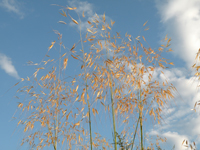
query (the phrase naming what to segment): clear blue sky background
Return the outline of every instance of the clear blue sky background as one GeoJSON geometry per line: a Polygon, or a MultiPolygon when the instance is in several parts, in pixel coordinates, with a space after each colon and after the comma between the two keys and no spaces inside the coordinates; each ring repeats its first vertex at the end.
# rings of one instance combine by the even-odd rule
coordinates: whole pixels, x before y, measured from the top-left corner
{"type": "MultiPolygon", "coordinates": [[[[149,26],[149,30],[141,33],[146,39],[152,48],[156,48],[160,45],[160,41],[167,35],[172,38],[171,47],[174,51],[174,55],[166,56],[171,59],[175,65],[172,69],[166,70],[166,75],[170,82],[174,84],[180,94],[175,98],[176,104],[164,110],[166,115],[165,122],[162,126],[155,125],[153,128],[147,128],[146,131],[151,135],[157,135],[168,138],[167,144],[162,145],[167,149],[172,148],[175,143],[176,149],[180,150],[183,139],[187,139],[190,141],[196,140],[197,145],[200,139],[198,137],[200,133],[200,118],[198,114],[191,111],[195,102],[200,99],[196,85],[197,81],[192,80],[191,70],[191,66],[194,62],[195,54],[200,47],[200,0],[194,0],[123,0],[99,0],[97,1],[87,1],[81,4],[84,9],[89,8],[88,17],[95,14],[102,15],[105,11],[106,17],[115,21],[113,31],[117,31],[124,36],[126,32],[132,35],[133,38],[139,36],[142,25],[148,20],[147,26],[149,26]]],[[[17,101],[14,97],[17,89],[17,87],[10,88],[22,78],[32,75],[34,71],[34,67],[27,66],[26,62],[31,61],[36,62],[40,62],[46,53],[51,42],[57,39],[57,37],[52,30],[59,30],[63,35],[63,42],[70,48],[78,38],[77,33],[76,36],[72,26],[57,23],[64,18],[59,13],[60,7],[51,5],[51,4],[66,5],[70,6],[74,4],[78,7],[82,1],[75,0],[74,2],[63,0],[58,1],[54,0],[42,1],[36,0],[32,1],[14,0],[0,0],[0,65],[0,149],[5,150],[14,150],[19,148],[20,138],[23,133],[17,127],[17,122],[11,119],[17,108],[17,101]]]]}

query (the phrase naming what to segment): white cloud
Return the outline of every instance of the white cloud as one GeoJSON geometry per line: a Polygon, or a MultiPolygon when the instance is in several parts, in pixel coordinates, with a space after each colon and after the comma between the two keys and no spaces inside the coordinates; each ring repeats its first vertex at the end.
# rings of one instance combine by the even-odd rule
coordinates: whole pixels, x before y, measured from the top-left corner
{"type": "Polygon", "coordinates": [[[165,31],[172,39],[172,43],[173,43],[172,47],[175,52],[175,54],[185,61],[188,67],[192,67],[191,66],[194,62],[195,55],[200,47],[200,1],[198,0],[155,0],[156,4],[156,6],[161,17],[161,21],[164,25],[165,31]]]}
{"type": "Polygon", "coordinates": [[[94,15],[93,8],[94,10],[94,6],[90,3],[86,2],[88,1],[82,2],[78,0],[70,0],[72,1],[68,1],[71,7],[77,7],[77,9],[75,10],[78,14],[82,14],[84,10],[84,13],[86,17],[90,17],[94,15]]]}
{"type": "MultiPolygon", "coordinates": [[[[83,20],[81,20],[81,30],[85,31],[88,28],[90,28],[90,26],[87,21],[87,20],[90,21],[92,20],[92,17],[96,14],[92,11],[94,10],[94,6],[92,4],[85,1],[86,2],[82,2],[78,0],[70,0],[72,1],[68,1],[70,7],[75,7],[78,9],[75,9],[75,12],[81,17],[84,10],[85,19],[83,20]]],[[[77,26],[72,22],[70,22],[71,27],[72,26],[77,26]]],[[[80,29],[80,27],[77,28],[80,29]]],[[[78,21],[79,23],[79,20],[78,21]]]]}
{"type": "Polygon", "coordinates": [[[15,78],[19,79],[19,76],[15,68],[12,63],[11,58],[10,58],[5,55],[1,53],[0,54],[0,68],[4,70],[5,72],[11,76],[15,77],[15,78]]]}
{"type": "Polygon", "coordinates": [[[1,7],[5,8],[8,12],[12,12],[18,15],[22,20],[24,18],[24,14],[21,10],[21,6],[19,2],[16,1],[18,0],[0,0],[0,7],[1,7]]]}
{"type": "MultiPolygon", "coordinates": [[[[156,135],[156,134],[162,137],[166,137],[167,139],[167,144],[162,144],[163,148],[172,148],[175,143],[175,150],[185,149],[181,145],[184,139],[188,140],[191,142],[195,141],[198,145],[200,141],[199,137],[200,133],[199,123],[200,125],[200,118],[199,114],[192,111],[191,110],[194,106],[195,102],[199,100],[200,94],[197,89],[198,82],[196,79],[195,81],[193,77],[187,77],[187,73],[186,73],[185,69],[181,68],[172,68],[174,69],[162,70],[164,73],[169,83],[172,83],[176,88],[178,92],[174,100],[169,103],[171,104],[167,107],[164,107],[163,110],[164,121],[162,122],[162,126],[158,125],[148,133],[151,135],[156,135]]],[[[163,77],[158,74],[159,73],[155,73],[156,78],[161,81],[163,80],[163,77]]],[[[197,112],[200,112],[198,109],[197,108],[197,112]]]]}
{"type": "MultiPolygon", "coordinates": [[[[161,136],[165,136],[168,140],[168,144],[172,146],[175,144],[176,146],[175,150],[184,149],[181,145],[183,139],[188,139],[190,142],[195,141],[197,145],[200,141],[199,139],[200,131],[199,127],[200,121],[200,117],[198,113],[191,111],[196,101],[198,101],[200,96],[197,89],[198,81],[195,81],[188,73],[186,69],[175,68],[173,69],[163,71],[169,82],[173,83],[173,84],[177,89],[179,93],[174,100],[175,103],[171,102],[169,107],[163,109],[163,114],[165,115],[165,119],[163,125],[161,126],[156,125],[156,128],[149,133],[151,134],[156,133],[161,136]]],[[[158,11],[161,17],[161,22],[163,25],[165,30],[165,34],[172,38],[172,48],[175,52],[175,55],[179,57],[186,62],[187,67],[191,67],[194,63],[195,56],[200,46],[200,0],[155,0],[158,11]]],[[[160,76],[161,81],[165,77],[160,76]]]]}
{"type": "Polygon", "coordinates": [[[160,143],[161,148],[165,147],[169,149],[173,149],[172,148],[175,144],[175,150],[186,150],[187,148],[182,145],[183,140],[188,140],[187,136],[183,135],[180,135],[176,132],[170,132],[170,131],[163,133],[155,131],[151,131],[150,134],[155,136],[158,135],[163,138],[165,137],[167,139],[166,143],[160,143]]]}
{"type": "MultiPolygon", "coordinates": [[[[68,1],[70,7],[76,7],[75,12],[80,16],[81,20],[81,25],[80,23],[78,27],[74,22],[70,22],[71,27],[72,26],[76,26],[80,31],[80,25],[82,31],[86,31],[88,27],[90,29],[91,29],[91,25],[90,24],[89,25],[87,21],[93,22],[93,20],[98,20],[100,25],[101,23],[101,22],[103,15],[99,15],[99,14],[97,15],[95,11],[94,12],[95,8],[93,5],[93,4],[86,2],[88,1],[83,2],[79,0],[72,0],[68,1]],[[84,12],[85,18],[82,18],[82,14],[84,10],[84,12]]],[[[101,26],[99,26],[99,28],[95,30],[94,29],[93,27],[93,32],[97,31],[99,36],[101,32],[102,34],[101,26]]],[[[105,17],[106,21],[110,21],[110,17],[109,17],[105,15],[105,17]]],[[[78,20],[77,20],[78,22],[80,21],[78,20]]]]}

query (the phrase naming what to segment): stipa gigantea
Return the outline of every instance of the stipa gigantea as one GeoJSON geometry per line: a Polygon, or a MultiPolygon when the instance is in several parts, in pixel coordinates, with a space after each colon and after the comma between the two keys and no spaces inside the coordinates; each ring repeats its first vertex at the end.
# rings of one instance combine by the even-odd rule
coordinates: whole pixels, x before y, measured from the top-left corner
{"type": "MultiPolygon", "coordinates": [[[[73,147],[82,147],[79,145],[75,145],[77,141],[82,142],[83,138],[79,135],[85,134],[84,128],[82,130],[80,125],[82,121],[82,117],[78,117],[76,116],[81,115],[84,108],[80,108],[79,111],[75,110],[74,104],[78,97],[78,85],[75,84],[76,80],[74,78],[66,80],[67,77],[62,75],[65,68],[66,69],[68,61],[68,54],[64,53],[63,55],[61,52],[61,47],[65,47],[62,43],[62,35],[57,31],[54,33],[58,34],[59,46],[60,44],[59,56],[56,60],[52,59],[45,60],[45,57],[39,65],[40,66],[32,76],[22,80],[29,86],[22,87],[19,91],[21,93],[25,93],[24,99],[18,106],[22,112],[22,115],[17,125],[22,125],[26,134],[24,139],[22,141],[22,145],[27,142],[31,149],[32,148],[37,149],[41,149],[47,146],[52,146],[55,150],[59,149],[58,144],[59,143],[64,146],[65,144],[70,150],[73,147]],[[39,73],[41,69],[45,70],[49,70],[48,67],[52,67],[48,73],[45,73],[42,77],[39,73]],[[61,63],[63,60],[63,64],[61,63]]],[[[56,43],[55,44],[55,40],[49,47],[46,56],[49,57],[48,53],[50,53],[56,43]]],[[[71,51],[71,56],[73,53],[71,51]]]]}
{"type": "MultiPolygon", "coordinates": [[[[106,49],[106,55],[104,54],[99,55],[99,59],[102,59],[103,65],[97,65],[97,70],[94,75],[94,82],[97,87],[100,87],[97,97],[99,97],[99,93],[108,93],[103,91],[104,90],[109,87],[110,91],[112,114],[113,122],[114,142],[114,146],[117,150],[116,134],[115,115],[119,111],[121,114],[133,112],[136,104],[137,108],[136,112],[139,112],[139,116],[141,136],[141,149],[143,149],[143,133],[142,129],[143,117],[143,111],[149,111],[149,115],[154,117],[155,121],[157,118],[158,124],[161,118],[160,114],[162,110],[161,107],[165,104],[167,104],[167,99],[173,98],[172,91],[176,89],[171,85],[162,89],[159,81],[153,80],[153,72],[159,67],[165,70],[165,66],[161,63],[164,62],[167,64],[173,65],[173,63],[168,63],[166,59],[162,58],[160,56],[164,48],[159,48],[157,53],[150,48],[146,49],[138,39],[138,46],[133,46],[132,49],[130,42],[124,42],[119,46],[117,46],[116,41],[117,38],[120,39],[119,35],[112,37],[114,42],[111,41],[111,37],[110,32],[106,30],[111,29],[109,25],[105,23],[105,16],[103,16],[102,23],[99,28],[104,31],[101,35],[102,40],[97,40],[88,38],[88,41],[92,42],[92,48],[95,49],[97,54],[103,50],[101,49],[106,49]],[[142,61],[141,61],[143,56],[139,54],[139,46],[142,48],[144,56],[146,56],[146,63],[147,61],[146,67],[142,61]],[[127,66],[131,66],[135,69],[133,69],[127,73],[126,64],[127,66]],[[135,91],[131,92],[129,88],[134,87],[138,92],[135,93],[135,91]],[[157,103],[158,108],[152,108],[152,103],[157,103]],[[126,56],[125,49],[128,48],[129,55],[126,56]],[[124,95],[121,94],[128,89],[129,93],[124,95]],[[145,75],[149,78],[146,82],[143,78],[145,75]],[[147,99],[151,99],[149,101],[147,104],[147,99]],[[130,87],[129,83],[132,83],[130,87]],[[113,87],[115,89],[113,92],[113,87]],[[117,106],[115,109],[115,104],[117,106]],[[116,86],[118,83],[118,87],[116,86]]],[[[164,47],[168,47],[170,39],[166,38],[168,44],[164,47]]],[[[99,25],[99,21],[94,21],[94,24],[99,25]]],[[[168,83],[163,82],[163,85],[167,85],[168,83]]],[[[91,32],[91,29],[87,31],[91,32]]],[[[130,36],[128,36],[130,41],[130,36]]],[[[144,41],[146,39],[143,37],[144,41]]]]}
{"type": "MultiPolygon", "coordinates": [[[[84,39],[82,30],[80,16],[78,21],[71,17],[67,10],[74,10],[75,8],[66,7],[67,13],[63,10],[61,14],[65,17],[69,16],[71,21],[75,24],[80,26],[80,38],[82,58],[77,53],[76,48],[78,44],[74,44],[69,50],[69,53],[59,54],[58,64],[59,68],[57,73],[55,67],[48,73],[37,80],[36,77],[41,67],[34,74],[34,78],[33,82],[41,88],[41,94],[37,90],[33,93],[34,86],[25,87],[26,92],[34,99],[25,103],[20,103],[19,106],[23,111],[31,109],[31,115],[19,122],[25,124],[24,132],[34,128],[35,124],[42,129],[46,129],[46,133],[37,131],[26,137],[23,141],[29,143],[31,147],[41,148],[51,144],[55,150],[58,149],[57,143],[66,141],[68,149],[79,148],[91,149],[97,147],[101,144],[103,149],[110,148],[104,137],[96,136],[93,140],[92,135],[93,133],[91,116],[99,114],[99,107],[95,107],[94,103],[102,105],[108,114],[111,108],[114,141],[114,149],[117,150],[117,130],[116,119],[122,119],[122,126],[133,125],[130,116],[133,115],[138,116],[136,128],[132,139],[128,140],[133,145],[129,145],[133,150],[138,123],[140,127],[140,149],[144,150],[143,137],[144,112],[148,112],[159,124],[161,118],[160,114],[164,105],[168,103],[168,99],[173,98],[172,90],[175,88],[164,81],[162,85],[153,76],[154,71],[160,68],[165,69],[163,62],[167,64],[174,64],[168,63],[166,59],[161,58],[161,54],[164,50],[163,46],[156,51],[150,48],[145,48],[137,36],[136,41],[136,45],[132,45],[131,41],[134,39],[131,36],[126,34],[127,39],[122,39],[119,34],[111,36],[111,26],[115,23],[111,20],[111,25],[106,22],[105,13],[102,18],[97,15],[91,20],[87,21],[90,26],[87,30],[84,39]],[[83,64],[79,67],[84,71],[79,76],[83,77],[82,83],[84,87],[75,82],[81,78],[73,77],[71,83],[67,82],[64,79],[62,70],[67,68],[69,56],[83,64]],[[88,117],[89,134],[86,131],[83,125],[83,120],[88,117]],[[89,42],[91,46],[89,52],[84,49],[84,44],[89,42]],[[86,138],[88,134],[89,136],[89,147],[86,138]],[[39,139],[39,142],[35,143],[34,139],[39,139]],[[80,107],[75,106],[76,102],[80,107]],[[90,97],[94,97],[93,101],[90,97]],[[156,104],[156,108],[152,106],[156,104]],[[82,113],[86,110],[86,114],[82,113]],[[89,90],[93,91],[90,94],[89,90]],[[79,97],[81,89],[82,91],[79,97]],[[87,103],[87,109],[85,105],[87,103]]],[[[52,49],[55,43],[54,41],[50,46],[48,52],[52,49]]],[[[169,46],[170,39],[166,38],[168,40],[165,48],[169,46]]],[[[60,33],[56,32],[59,36],[59,41],[62,37],[60,33]]],[[[46,60],[45,65],[49,64],[50,60],[46,60]]],[[[60,40],[60,48],[63,46],[60,40]]],[[[144,37],[142,38],[146,41],[144,37]]]]}
{"type": "MultiPolygon", "coordinates": [[[[161,53],[163,52],[164,48],[160,47],[157,52],[150,48],[145,48],[142,43],[138,40],[138,46],[133,46],[132,49],[130,42],[123,42],[121,46],[116,46],[115,42],[110,42],[110,32],[104,32],[108,34],[104,36],[109,44],[105,44],[107,52],[110,50],[108,45],[110,44],[113,49],[114,47],[113,53],[116,54],[120,52],[120,48],[127,48],[130,54],[126,56],[126,53],[122,50],[123,56],[122,54],[120,58],[113,56],[112,60],[107,58],[105,62],[107,67],[113,66],[107,70],[103,66],[98,74],[102,76],[106,73],[108,75],[107,79],[109,79],[112,75],[115,81],[117,80],[121,83],[121,87],[115,89],[115,94],[118,93],[115,97],[115,104],[117,104],[116,112],[117,110],[121,113],[129,112],[130,113],[136,113],[132,110],[137,106],[136,112],[139,112],[140,127],[141,137],[141,149],[143,149],[143,130],[142,132],[143,124],[142,126],[143,120],[143,111],[149,112],[149,115],[154,117],[154,121],[156,118],[159,124],[161,118],[160,114],[162,110],[161,108],[168,102],[167,99],[173,99],[173,94],[172,92],[176,90],[174,86],[165,81],[161,84],[153,78],[153,72],[159,67],[165,70],[165,66],[161,63],[164,62],[167,64],[174,65],[170,61],[168,64],[167,60],[161,57],[161,53]],[[127,64],[127,66],[132,66],[131,71],[127,72],[124,64],[127,64]],[[144,55],[138,55],[142,52],[139,52],[139,46],[142,50],[144,55]],[[120,94],[127,90],[129,93],[125,95],[120,94]],[[157,108],[152,107],[153,103],[157,103],[157,108]],[[137,90],[133,91],[129,90],[132,86],[137,90]],[[147,76],[148,80],[146,81],[144,80],[144,76],[147,76]],[[146,66],[142,61],[142,59],[147,62],[146,66]],[[128,84],[131,83],[131,86],[128,84]]],[[[105,79],[104,83],[103,81],[104,86],[109,85],[115,86],[116,81],[113,84],[112,80],[109,81],[105,79]]],[[[168,47],[170,39],[166,37],[167,45],[162,47],[168,47]]],[[[105,24],[101,29],[106,30],[105,28],[105,24]]],[[[112,89],[111,91],[110,91],[112,96],[112,89]]],[[[114,106],[113,102],[111,106],[114,106]]],[[[163,73],[161,70],[161,74],[163,73]]],[[[115,124],[115,122],[112,123],[115,124]]]]}

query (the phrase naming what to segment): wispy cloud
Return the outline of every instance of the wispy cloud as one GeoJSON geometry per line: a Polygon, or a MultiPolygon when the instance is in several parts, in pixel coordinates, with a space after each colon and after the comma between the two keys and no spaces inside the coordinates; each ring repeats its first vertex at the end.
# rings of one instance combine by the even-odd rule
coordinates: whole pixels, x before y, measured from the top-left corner
{"type": "Polygon", "coordinates": [[[158,79],[162,81],[164,79],[162,78],[167,78],[169,83],[172,83],[176,88],[178,92],[176,95],[174,100],[170,102],[168,107],[163,108],[163,112],[164,120],[161,125],[156,125],[156,127],[155,128],[150,130],[149,134],[152,135],[160,135],[158,136],[167,138],[167,142],[168,146],[163,144],[161,145],[165,148],[169,148],[171,149],[174,145],[176,146],[175,150],[184,149],[184,147],[182,143],[184,139],[189,141],[191,142],[195,141],[197,145],[198,144],[200,140],[198,136],[199,136],[200,132],[199,126],[200,122],[200,117],[198,114],[191,110],[194,106],[195,102],[199,100],[200,92],[199,94],[197,88],[198,82],[192,77],[188,77],[187,73],[185,68],[172,68],[174,69],[163,70],[165,77],[164,77],[160,75],[155,72],[157,79],[158,79]]]}
{"type": "Polygon", "coordinates": [[[21,5],[18,1],[17,3],[17,0],[0,0],[0,7],[1,7],[5,8],[8,12],[12,12],[16,14],[22,19],[24,18],[24,14],[21,10],[21,5]]]}
{"type": "Polygon", "coordinates": [[[78,0],[70,0],[72,1],[68,1],[71,7],[77,7],[77,9],[75,10],[78,14],[82,14],[84,10],[84,12],[86,17],[90,17],[94,15],[93,8],[94,10],[94,6],[90,3],[86,2],[88,1],[83,2],[78,0]]]}
{"type": "Polygon", "coordinates": [[[172,47],[175,52],[175,54],[185,61],[187,65],[187,67],[191,67],[191,66],[194,62],[195,54],[198,50],[200,47],[200,1],[198,0],[155,0],[158,11],[161,17],[161,22],[163,23],[165,30],[166,33],[169,34],[172,39],[172,43],[173,43],[172,47]]]}
{"type": "MultiPolygon", "coordinates": [[[[82,17],[81,24],[80,23],[81,27],[81,31],[82,29],[83,31],[87,29],[88,28],[90,28],[90,26],[87,21],[91,21],[93,16],[95,15],[94,11],[92,10],[94,10],[94,6],[90,3],[86,1],[84,2],[83,2],[79,0],[69,0],[68,2],[70,7],[76,7],[77,9],[75,11],[81,18],[83,11],[85,16],[84,20],[82,17]]],[[[70,22],[71,27],[72,26],[74,26],[76,25],[72,22],[70,22]]],[[[80,29],[80,26],[77,28],[80,29]]]]}
{"type": "MultiPolygon", "coordinates": [[[[186,69],[175,68],[170,70],[166,70],[165,74],[170,82],[176,87],[180,96],[175,97],[175,105],[171,105],[163,110],[163,114],[165,114],[165,122],[162,126],[158,126],[153,130],[149,133],[153,135],[156,133],[160,136],[168,137],[168,144],[172,146],[175,144],[177,149],[183,149],[181,144],[184,139],[191,141],[189,142],[195,141],[197,145],[200,140],[198,136],[200,133],[199,125],[200,123],[200,116],[192,111],[191,111],[196,101],[198,101],[199,96],[197,88],[198,81],[188,75],[186,69]]],[[[161,17],[161,22],[163,25],[165,30],[164,32],[169,35],[172,39],[172,47],[175,52],[176,56],[181,58],[182,60],[186,62],[187,67],[189,68],[193,65],[196,53],[200,47],[200,0],[155,0],[158,11],[161,17]]]]}
{"type": "Polygon", "coordinates": [[[12,63],[11,58],[10,58],[5,55],[1,53],[0,54],[0,68],[2,69],[9,75],[16,78],[17,79],[19,79],[20,78],[15,68],[12,63]]]}
{"type": "MultiPolygon", "coordinates": [[[[87,21],[93,22],[93,20],[98,20],[101,24],[101,20],[103,16],[103,15],[96,14],[94,5],[86,1],[85,2],[78,0],[72,0],[68,1],[70,7],[75,7],[78,9],[75,9],[76,13],[81,17],[83,12],[84,12],[85,18],[81,18],[81,23],[80,26],[79,26],[78,26],[72,22],[70,22],[71,27],[72,26],[76,26],[80,31],[80,27],[81,25],[81,30],[84,31],[86,31],[88,27],[89,28],[92,26],[90,25],[89,25],[87,21]]],[[[105,17],[107,21],[110,21],[110,17],[106,16],[105,17]]],[[[98,30],[97,28],[99,35],[100,35],[101,30],[98,30]]]]}

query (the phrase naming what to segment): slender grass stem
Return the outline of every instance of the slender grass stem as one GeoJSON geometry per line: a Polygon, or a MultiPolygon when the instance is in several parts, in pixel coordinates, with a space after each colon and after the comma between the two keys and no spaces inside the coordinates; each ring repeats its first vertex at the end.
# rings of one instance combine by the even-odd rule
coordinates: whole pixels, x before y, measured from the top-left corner
{"type": "Polygon", "coordinates": [[[139,112],[140,124],[140,128],[141,142],[141,150],[144,150],[143,145],[143,127],[142,114],[142,107],[143,107],[141,99],[141,87],[140,90],[140,94],[139,92],[140,100],[139,98],[140,103],[139,106],[140,104],[139,112]]]}
{"type": "MultiPolygon", "coordinates": [[[[89,124],[90,136],[90,140],[91,150],[92,150],[92,135],[91,122],[91,113],[89,100],[87,97],[88,110],[89,112],[89,124]]],[[[86,94],[88,94],[87,85],[87,78],[86,81],[86,94]]]]}
{"type": "MultiPolygon", "coordinates": [[[[108,66],[108,71],[110,75],[109,77],[110,83],[110,90],[111,98],[112,112],[113,125],[114,139],[114,144],[115,150],[117,150],[117,139],[116,130],[115,117],[114,102],[113,95],[113,91],[112,82],[111,73],[109,65],[108,66]]],[[[109,53],[107,48],[107,60],[109,57],[109,53]]]]}
{"type": "MultiPolygon", "coordinates": [[[[85,80],[86,93],[87,101],[89,116],[89,123],[90,137],[90,149],[92,150],[93,149],[92,142],[92,134],[91,119],[91,111],[89,99],[87,95],[88,95],[88,87],[86,73],[86,64],[85,66],[86,62],[85,61],[84,50],[82,38],[81,29],[81,25],[80,26],[80,37],[82,49],[83,57],[84,66],[85,80]]],[[[81,23],[80,16],[79,19],[80,25],[81,23]]]]}
{"type": "MultiPolygon", "coordinates": [[[[55,139],[54,146],[54,150],[57,150],[58,136],[59,121],[58,118],[59,117],[58,114],[58,106],[55,113],[56,113],[55,131],[55,137],[54,141],[55,139]]],[[[61,67],[61,59],[59,59],[59,68],[58,77],[58,82],[57,80],[58,84],[57,82],[58,85],[60,83],[60,79],[61,67]]],[[[61,57],[61,45],[62,44],[60,44],[59,58],[61,57]]],[[[59,42],[62,43],[60,36],[59,38],[60,40],[61,41],[59,42]]],[[[59,97],[58,95],[57,101],[59,101],[59,97]]],[[[59,91],[58,92],[59,94],[59,91]]]]}
{"type": "MultiPolygon", "coordinates": [[[[116,132],[115,118],[114,105],[113,94],[112,83],[112,81],[110,87],[111,97],[112,111],[113,124],[114,136],[114,144],[115,150],[117,150],[117,145],[116,132]]],[[[111,77],[110,76],[110,78],[111,78],[111,77]]]]}
{"type": "Polygon", "coordinates": [[[132,144],[131,149],[132,150],[133,150],[133,147],[136,135],[137,131],[138,125],[140,118],[139,116],[138,118],[137,125],[136,126],[134,135],[132,144]]]}

